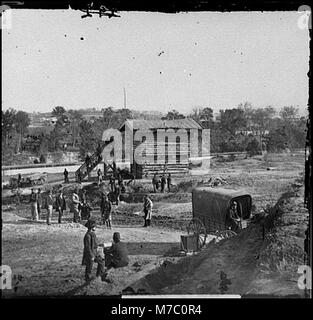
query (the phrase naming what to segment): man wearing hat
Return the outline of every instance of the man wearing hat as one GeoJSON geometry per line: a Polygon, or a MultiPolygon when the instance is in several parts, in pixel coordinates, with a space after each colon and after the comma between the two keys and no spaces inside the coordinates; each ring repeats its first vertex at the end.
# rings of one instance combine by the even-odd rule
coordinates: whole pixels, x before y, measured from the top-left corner
{"type": "Polygon", "coordinates": [[[52,191],[50,190],[48,190],[48,193],[46,199],[46,204],[45,206],[47,210],[47,220],[46,218],[47,225],[48,225],[52,224],[50,223],[50,219],[52,215],[53,209],[53,202],[52,191]]]}
{"type": "Polygon", "coordinates": [[[38,196],[33,187],[31,190],[30,201],[29,201],[31,205],[31,211],[32,219],[36,221],[38,220],[38,196]]]}
{"type": "Polygon", "coordinates": [[[66,201],[64,196],[63,193],[62,188],[61,190],[60,188],[59,193],[56,198],[56,209],[58,212],[58,223],[61,224],[63,213],[66,209],[66,201]]]}
{"type": "Polygon", "coordinates": [[[86,282],[90,282],[91,280],[91,275],[93,264],[94,261],[98,262],[98,264],[96,276],[101,276],[104,272],[104,261],[100,258],[97,255],[97,246],[98,248],[96,235],[95,233],[96,221],[92,219],[89,219],[85,225],[86,226],[88,230],[85,235],[84,238],[84,249],[83,254],[82,265],[86,265],[85,274],[85,278],[86,282]]]}
{"type": "Polygon", "coordinates": [[[101,198],[100,207],[100,211],[103,225],[107,225],[105,226],[110,229],[112,228],[112,222],[111,224],[112,218],[112,204],[105,193],[103,193],[101,198]]]}
{"type": "Polygon", "coordinates": [[[106,249],[107,248],[104,248],[105,260],[105,266],[107,269],[114,268],[124,267],[128,265],[129,261],[127,248],[125,243],[120,241],[120,233],[116,231],[113,235],[113,243],[111,247],[106,249]]]}

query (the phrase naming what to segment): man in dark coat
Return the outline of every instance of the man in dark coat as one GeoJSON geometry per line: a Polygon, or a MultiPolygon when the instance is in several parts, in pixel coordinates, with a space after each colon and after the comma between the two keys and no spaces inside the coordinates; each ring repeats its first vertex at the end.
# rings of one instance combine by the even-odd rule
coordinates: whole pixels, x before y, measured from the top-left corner
{"type": "Polygon", "coordinates": [[[41,213],[42,201],[42,197],[41,190],[42,189],[38,188],[37,197],[37,206],[38,218],[41,219],[41,213]]]}
{"type": "Polygon", "coordinates": [[[164,175],[162,175],[161,180],[161,191],[163,194],[165,187],[166,183],[166,179],[164,175]]]}
{"type": "Polygon", "coordinates": [[[53,211],[53,206],[54,202],[53,195],[51,190],[48,190],[47,195],[45,201],[45,208],[47,209],[47,213],[46,220],[47,225],[49,225],[51,224],[51,220],[53,211]]]}
{"type": "Polygon", "coordinates": [[[97,178],[98,176],[97,182],[97,184],[99,187],[102,181],[102,172],[100,168],[97,170],[97,178]]]}
{"type": "Polygon", "coordinates": [[[110,200],[108,198],[106,194],[103,194],[101,199],[100,206],[100,211],[103,225],[107,225],[105,226],[110,229],[112,228],[111,219],[112,221],[112,204],[110,200]]]}
{"type": "Polygon", "coordinates": [[[66,201],[64,196],[62,190],[60,190],[59,193],[56,198],[56,209],[58,213],[58,223],[61,224],[62,217],[63,215],[63,211],[67,210],[66,209],[66,201]]]}
{"type": "Polygon", "coordinates": [[[114,268],[124,267],[128,265],[129,261],[128,255],[128,251],[125,243],[121,242],[120,237],[120,233],[116,232],[113,235],[113,243],[111,247],[106,249],[107,248],[104,248],[105,260],[105,266],[107,269],[114,268]]]}
{"type": "Polygon", "coordinates": [[[120,201],[120,199],[121,189],[119,185],[116,185],[115,188],[115,197],[117,207],[120,201]]]}
{"type": "Polygon", "coordinates": [[[117,175],[117,177],[118,185],[121,186],[123,182],[123,180],[120,170],[117,175]]]}
{"type": "Polygon", "coordinates": [[[156,186],[156,190],[158,191],[160,186],[161,181],[159,177],[156,175],[156,184],[155,182],[156,186]]]}
{"type": "Polygon", "coordinates": [[[238,232],[240,230],[241,224],[241,217],[239,213],[238,203],[236,201],[232,201],[231,205],[230,203],[229,214],[229,221],[228,223],[230,227],[230,229],[234,231],[234,232],[238,232]]]}
{"type": "Polygon", "coordinates": [[[88,229],[88,230],[84,237],[84,249],[83,254],[82,265],[86,266],[85,273],[85,280],[86,282],[90,282],[92,278],[91,277],[93,263],[95,259],[98,264],[96,276],[98,277],[103,275],[105,267],[103,262],[102,259],[98,258],[97,251],[97,246],[98,248],[96,234],[95,235],[96,222],[93,220],[89,219],[85,225],[88,229]]]}
{"type": "Polygon", "coordinates": [[[115,180],[112,174],[109,179],[110,188],[112,192],[115,192],[115,180]]]}
{"type": "Polygon", "coordinates": [[[31,190],[30,200],[29,201],[31,205],[31,211],[32,219],[36,221],[38,220],[38,205],[37,203],[38,199],[37,194],[34,189],[33,187],[31,190]]]}
{"type": "Polygon", "coordinates": [[[167,179],[167,184],[168,192],[170,192],[171,182],[171,175],[169,172],[167,179]]]}
{"type": "Polygon", "coordinates": [[[80,207],[81,214],[81,218],[84,220],[88,220],[91,216],[91,212],[92,208],[88,203],[87,195],[87,191],[86,189],[82,189],[81,198],[82,201],[80,207]]]}
{"type": "Polygon", "coordinates": [[[22,178],[21,174],[19,172],[17,180],[18,187],[22,186],[21,185],[21,182],[22,178]]]}
{"type": "Polygon", "coordinates": [[[155,173],[152,179],[153,191],[155,194],[156,190],[157,178],[157,174],[155,173]]]}
{"type": "Polygon", "coordinates": [[[68,172],[66,168],[65,167],[64,171],[63,175],[64,173],[64,183],[69,183],[68,174],[68,172]]]}

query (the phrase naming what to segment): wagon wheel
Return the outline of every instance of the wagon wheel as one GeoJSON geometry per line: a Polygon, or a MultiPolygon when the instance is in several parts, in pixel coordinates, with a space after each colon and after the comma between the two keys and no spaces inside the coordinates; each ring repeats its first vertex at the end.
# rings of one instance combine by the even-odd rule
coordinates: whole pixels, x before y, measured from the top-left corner
{"type": "Polygon", "coordinates": [[[230,238],[237,235],[237,233],[231,230],[221,230],[223,231],[218,231],[215,233],[216,237],[216,239],[220,239],[219,240],[230,238]]]}
{"type": "Polygon", "coordinates": [[[205,244],[207,236],[206,228],[201,220],[197,218],[193,218],[189,223],[187,227],[187,231],[189,235],[190,234],[192,233],[198,236],[198,248],[201,249],[205,244]]]}

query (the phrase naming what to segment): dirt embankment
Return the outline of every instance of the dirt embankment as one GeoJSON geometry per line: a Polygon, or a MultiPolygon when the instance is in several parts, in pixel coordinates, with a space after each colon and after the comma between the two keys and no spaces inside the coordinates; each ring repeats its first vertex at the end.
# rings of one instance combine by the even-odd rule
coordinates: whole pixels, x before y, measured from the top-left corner
{"type": "Polygon", "coordinates": [[[304,297],[305,292],[299,288],[297,284],[300,276],[298,272],[299,266],[306,264],[307,258],[304,249],[305,232],[308,224],[308,211],[304,204],[304,188],[302,179],[297,179],[281,197],[277,203],[270,211],[264,223],[265,229],[265,238],[261,250],[257,267],[257,274],[250,286],[250,294],[273,296],[287,296],[304,297]]]}
{"type": "Polygon", "coordinates": [[[166,262],[154,272],[148,275],[131,286],[135,292],[139,291],[154,294],[216,294],[223,293],[244,294],[255,275],[255,270],[257,263],[257,255],[262,245],[262,229],[260,225],[251,225],[249,228],[243,231],[237,236],[233,238],[223,240],[218,243],[210,242],[202,252],[197,255],[184,258],[177,263],[166,262]]]}
{"type": "Polygon", "coordinates": [[[303,297],[305,293],[297,287],[297,282],[300,275],[297,272],[299,266],[304,264],[304,239],[308,216],[303,204],[303,182],[301,178],[296,180],[280,198],[276,204],[269,211],[264,213],[248,228],[235,237],[223,240],[215,245],[212,241],[199,255],[185,258],[176,263],[166,262],[155,271],[131,285],[126,291],[129,294],[136,292],[143,292],[153,294],[202,294],[216,294],[220,293],[237,294],[252,296],[264,295],[270,297],[290,296],[303,297]]]}

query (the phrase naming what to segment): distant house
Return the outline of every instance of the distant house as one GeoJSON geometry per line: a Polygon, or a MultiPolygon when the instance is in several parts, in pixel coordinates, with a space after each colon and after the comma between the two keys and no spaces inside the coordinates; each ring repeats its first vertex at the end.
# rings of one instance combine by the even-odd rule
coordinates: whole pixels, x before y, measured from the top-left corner
{"type": "Polygon", "coordinates": [[[175,167],[188,169],[189,157],[202,157],[202,136],[203,130],[202,126],[192,119],[187,118],[175,120],[135,120],[137,119],[126,120],[119,129],[123,136],[122,143],[122,161],[132,160],[133,166],[132,171],[137,175],[138,171],[144,171],[144,167],[152,167],[157,171],[165,167],[171,167],[173,171],[175,167]],[[141,152],[137,153],[139,145],[144,146],[140,148],[141,152]],[[141,158],[142,162],[138,161],[138,154],[141,158]]]}
{"type": "Polygon", "coordinates": [[[82,114],[82,116],[86,121],[93,122],[98,119],[102,117],[103,116],[103,112],[99,111],[95,111],[93,112],[82,114]]]}
{"type": "Polygon", "coordinates": [[[238,130],[234,133],[236,134],[240,134],[248,136],[250,135],[255,136],[261,136],[259,135],[265,136],[269,134],[269,130],[256,130],[250,129],[252,130],[238,130]]]}

